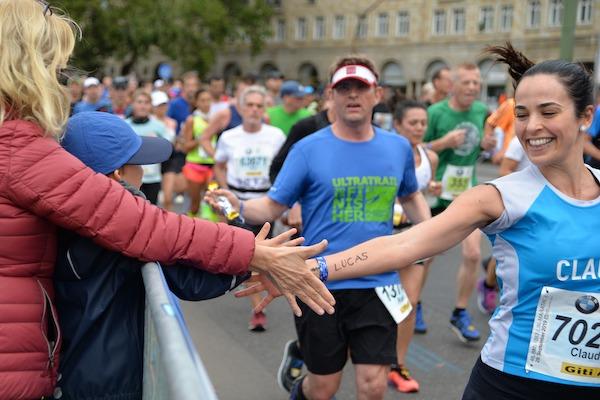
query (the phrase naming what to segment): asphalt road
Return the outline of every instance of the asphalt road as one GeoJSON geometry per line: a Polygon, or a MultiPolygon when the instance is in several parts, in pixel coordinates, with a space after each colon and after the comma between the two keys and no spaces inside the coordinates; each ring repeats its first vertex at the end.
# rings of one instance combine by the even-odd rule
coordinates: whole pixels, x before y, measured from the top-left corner
{"type": "MultiPolygon", "coordinates": [[[[218,397],[223,400],[271,400],[286,399],[288,395],[277,386],[276,374],[281,358],[283,347],[287,340],[295,337],[292,314],[285,300],[278,299],[267,310],[268,325],[265,333],[248,332],[247,325],[250,314],[249,301],[236,299],[230,294],[214,300],[198,303],[183,303],[183,308],[190,332],[215,387],[218,397]]],[[[438,399],[459,399],[472,367],[488,334],[487,322],[488,317],[479,312],[475,304],[475,295],[472,296],[470,310],[476,326],[483,336],[479,342],[467,345],[460,342],[448,327],[448,322],[455,300],[455,279],[460,256],[460,248],[454,248],[437,257],[432,265],[422,298],[428,330],[426,335],[415,335],[407,359],[407,365],[421,385],[420,393],[413,394],[403,394],[388,389],[385,399],[433,400],[438,399]]],[[[344,371],[343,383],[336,396],[338,400],[355,398],[354,376],[350,362],[344,371]]],[[[488,164],[480,166],[478,174],[481,181],[495,177],[496,169],[488,164]]],[[[482,239],[482,253],[487,256],[490,251],[487,239],[482,239]]]]}

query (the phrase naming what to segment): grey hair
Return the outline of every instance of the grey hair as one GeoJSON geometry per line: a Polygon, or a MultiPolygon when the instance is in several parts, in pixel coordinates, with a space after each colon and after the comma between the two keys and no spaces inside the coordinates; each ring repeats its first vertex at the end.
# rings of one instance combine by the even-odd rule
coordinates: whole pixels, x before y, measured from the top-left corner
{"type": "Polygon", "coordinates": [[[239,101],[240,106],[244,106],[246,103],[246,99],[248,95],[253,94],[260,94],[263,98],[263,102],[266,101],[267,94],[266,90],[263,86],[257,85],[253,85],[248,87],[243,90],[240,96],[239,101]]]}

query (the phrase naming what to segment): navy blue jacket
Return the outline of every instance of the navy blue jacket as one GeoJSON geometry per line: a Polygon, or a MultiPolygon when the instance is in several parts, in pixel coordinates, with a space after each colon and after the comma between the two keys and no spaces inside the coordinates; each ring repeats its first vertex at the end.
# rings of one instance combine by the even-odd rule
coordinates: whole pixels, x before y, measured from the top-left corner
{"type": "MultiPolygon", "coordinates": [[[[144,263],[98,246],[89,239],[78,236],[71,232],[64,231],[59,234],[58,252],[54,278],[59,319],[63,341],[59,371],[61,376],[57,386],[62,394],[61,399],[75,399],[82,400],[101,399],[138,400],[142,398],[145,293],[141,270],[144,263]]],[[[195,268],[179,266],[167,266],[162,269],[167,282],[173,294],[184,300],[203,300],[220,296],[243,282],[248,276],[215,275],[195,268]]]]}

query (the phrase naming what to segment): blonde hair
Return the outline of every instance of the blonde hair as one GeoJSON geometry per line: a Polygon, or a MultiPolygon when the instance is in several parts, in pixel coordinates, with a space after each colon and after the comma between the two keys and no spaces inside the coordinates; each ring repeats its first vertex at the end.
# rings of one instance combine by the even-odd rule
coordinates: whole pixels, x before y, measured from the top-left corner
{"type": "Polygon", "coordinates": [[[35,122],[48,134],[60,137],[69,115],[69,97],[66,88],[60,85],[57,74],[66,67],[69,58],[74,48],[76,37],[81,35],[79,27],[69,18],[55,9],[50,10],[44,15],[45,6],[35,0],[0,0],[0,125],[7,119],[22,119],[35,122]]]}

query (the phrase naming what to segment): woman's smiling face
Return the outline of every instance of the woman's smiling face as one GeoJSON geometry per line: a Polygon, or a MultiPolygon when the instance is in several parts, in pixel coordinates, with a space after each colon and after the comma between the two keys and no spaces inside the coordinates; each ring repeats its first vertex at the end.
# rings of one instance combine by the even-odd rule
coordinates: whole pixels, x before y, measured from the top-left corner
{"type": "Polygon", "coordinates": [[[527,154],[530,160],[539,167],[555,164],[559,164],[571,156],[576,148],[575,144],[582,139],[585,132],[580,131],[580,126],[588,127],[591,122],[593,107],[586,109],[583,116],[576,115],[575,105],[570,95],[556,75],[539,73],[535,75],[525,77],[519,83],[515,93],[515,132],[527,154]]]}

